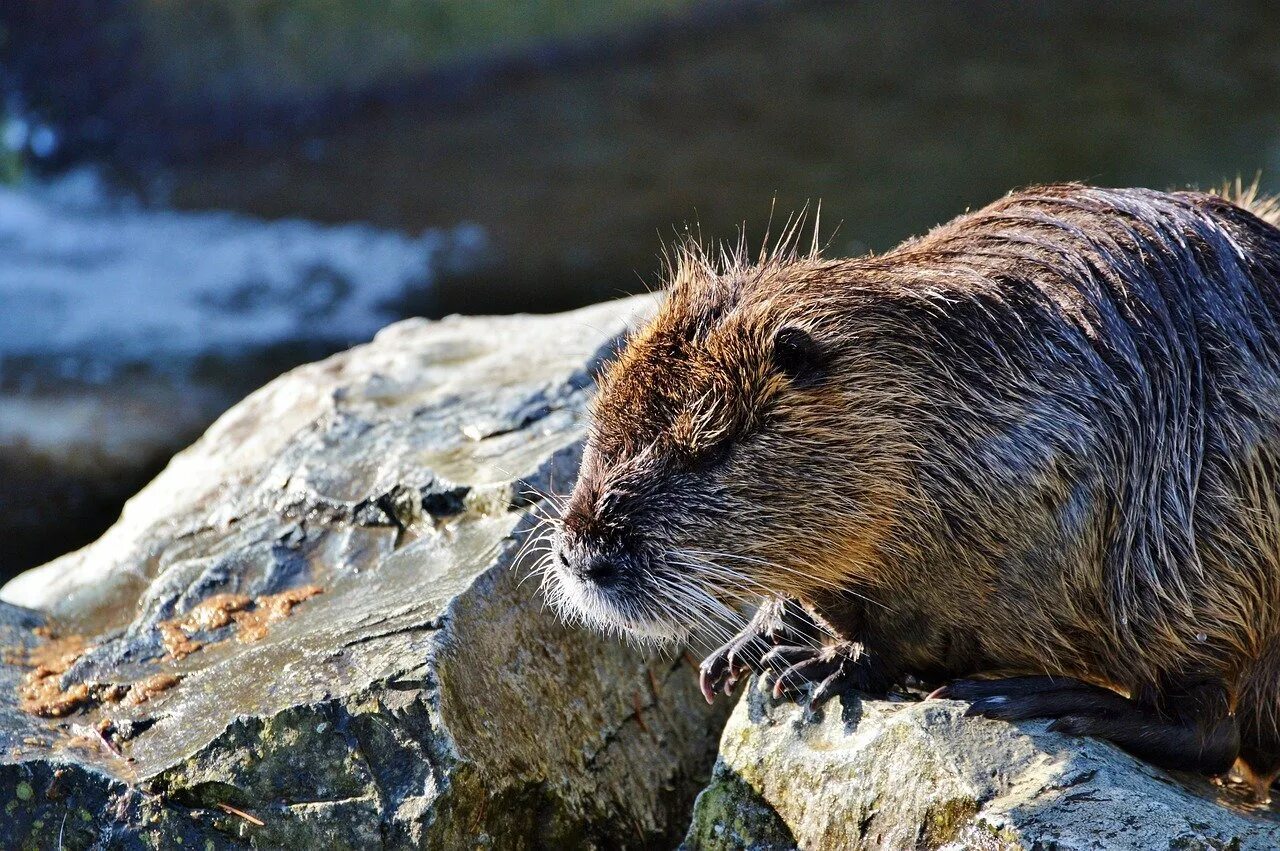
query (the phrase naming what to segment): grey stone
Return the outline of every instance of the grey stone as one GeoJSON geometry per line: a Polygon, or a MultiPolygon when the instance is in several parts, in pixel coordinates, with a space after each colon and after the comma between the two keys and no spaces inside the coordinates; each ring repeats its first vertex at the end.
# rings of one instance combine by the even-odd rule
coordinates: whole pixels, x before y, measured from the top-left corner
{"type": "Polygon", "coordinates": [[[393,306],[407,294],[428,290],[442,269],[466,265],[484,246],[483,234],[472,225],[409,236],[360,224],[325,225],[299,220],[268,221],[224,212],[191,212],[149,207],[108,189],[93,172],[83,168],[53,180],[0,186],[0,425],[0,580],[91,540],[113,519],[121,503],[154,476],[173,453],[196,438],[222,411],[283,370],[368,339],[397,314],[393,306]]]}
{"type": "Polygon", "coordinates": [[[1280,821],[1272,810],[1245,811],[1241,797],[1198,778],[1174,777],[1101,742],[1047,732],[1045,722],[1013,723],[963,717],[964,705],[953,701],[897,702],[838,697],[814,713],[792,702],[775,702],[754,682],[727,723],[711,784],[701,793],[683,848],[693,851],[740,849],[991,849],[1113,849],[1117,851],[1261,849],[1280,848],[1280,821]]]}
{"type": "Polygon", "coordinates": [[[723,715],[705,706],[684,660],[660,657],[560,624],[526,576],[538,547],[523,547],[549,492],[565,489],[573,478],[592,370],[631,314],[651,304],[638,298],[555,316],[403,322],[382,331],[374,342],[284,375],[231,410],[128,504],[119,523],[92,545],[19,577],[4,588],[0,622],[10,652],[0,673],[0,817],[8,843],[36,847],[330,847],[671,847],[684,831],[693,795],[706,781],[723,715]],[[34,718],[13,706],[21,653],[39,640],[30,629],[43,618],[59,633],[84,635],[92,646],[62,675],[62,686],[89,685],[96,696],[162,671],[183,677],[179,683],[136,706],[95,699],[67,718],[34,718]],[[306,585],[323,588],[252,644],[243,625],[210,623],[190,636],[204,647],[177,661],[166,653],[160,628],[216,594],[266,595],[306,585]],[[93,729],[105,717],[114,725],[103,740],[93,729]]]}

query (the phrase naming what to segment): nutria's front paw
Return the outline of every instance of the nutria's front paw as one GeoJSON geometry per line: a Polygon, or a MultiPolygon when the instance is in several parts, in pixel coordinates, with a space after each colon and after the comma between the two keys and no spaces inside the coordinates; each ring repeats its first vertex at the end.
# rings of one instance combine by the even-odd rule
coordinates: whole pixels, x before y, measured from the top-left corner
{"type": "Polygon", "coordinates": [[[701,690],[708,703],[712,703],[717,692],[729,694],[744,675],[748,675],[754,670],[762,670],[762,660],[769,650],[784,641],[796,640],[798,632],[808,620],[806,615],[794,604],[780,598],[763,602],[747,626],[703,661],[700,666],[699,679],[701,690]]]}
{"type": "Polygon", "coordinates": [[[850,641],[818,647],[794,646],[779,646],[765,654],[762,661],[766,668],[776,672],[773,688],[775,698],[795,698],[810,684],[816,684],[809,701],[810,708],[816,708],[836,694],[847,691],[882,693],[887,686],[872,659],[859,644],[850,641]]]}

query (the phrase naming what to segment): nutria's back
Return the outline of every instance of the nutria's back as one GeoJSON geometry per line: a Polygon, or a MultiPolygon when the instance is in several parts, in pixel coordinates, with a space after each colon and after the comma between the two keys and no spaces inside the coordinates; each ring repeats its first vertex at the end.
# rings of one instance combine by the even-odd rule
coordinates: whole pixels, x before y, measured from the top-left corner
{"type": "MultiPolygon", "coordinates": [[[[919,348],[929,351],[925,374],[936,379],[929,406],[945,419],[930,435],[928,454],[948,461],[923,467],[922,488],[937,505],[948,508],[947,529],[975,533],[974,547],[994,554],[987,561],[1023,572],[1016,600],[1050,591],[1049,613],[1060,631],[1084,629],[1101,639],[1086,667],[1105,670],[1127,683],[1203,655],[1207,664],[1237,664],[1242,655],[1255,658],[1275,630],[1280,594],[1280,470],[1274,465],[1280,451],[1280,231],[1215,196],[1065,186],[1015,194],[886,257],[916,282],[948,281],[941,293],[920,300],[939,307],[919,348]],[[1047,553],[1060,554],[1057,570],[1045,570],[1047,553]],[[1010,549],[1037,554],[1021,560],[1010,549]]],[[[1066,634],[1063,645],[1095,644],[1066,634]]],[[[1046,650],[1065,655],[1070,647],[1048,644],[1046,650]]]]}
{"type": "Polygon", "coordinates": [[[1137,695],[1189,677],[1221,681],[1231,707],[1274,718],[1280,676],[1280,231],[1246,209],[1213,195],[1063,185],[1018,192],[881,256],[842,260],[787,254],[714,264],[695,251],[683,254],[658,317],[630,341],[603,381],[580,479],[565,514],[552,587],[568,611],[601,625],[662,637],[699,625],[715,630],[730,617],[726,601],[773,596],[797,599],[826,631],[874,648],[886,671],[946,676],[1008,669],[1069,675],[1113,684],[1137,695]]]}

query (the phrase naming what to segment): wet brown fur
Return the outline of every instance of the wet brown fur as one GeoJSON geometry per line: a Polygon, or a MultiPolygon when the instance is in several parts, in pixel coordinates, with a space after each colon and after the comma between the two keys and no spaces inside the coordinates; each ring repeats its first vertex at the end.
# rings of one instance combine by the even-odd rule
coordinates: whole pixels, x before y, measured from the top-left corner
{"type": "Polygon", "coordinates": [[[693,246],[679,250],[664,303],[654,319],[632,337],[602,381],[581,478],[564,519],[568,534],[639,554],[647,573],[635,593],[669,601],[647,613],[658,619],[681,609],[671,589],[688,582],[726,601],[776,595],[800,599],[839,635],[863,641],[895,671],[947,677],[997,670],[1070,675],[1143,695],[1197,677],[1220,681],[1254,748],[1280,750],[1280,243],[1275,204],[1240,191],[1232,202],[1214,195],[1058,185],[1014,193],[880,256],[835,260],[787,249],[750,261],[739,251],[715,259],[693,246]],[[813,376],[798,380],[780,371],[771,352],[780,328],[802,328],[827,358],[813,376]]]}

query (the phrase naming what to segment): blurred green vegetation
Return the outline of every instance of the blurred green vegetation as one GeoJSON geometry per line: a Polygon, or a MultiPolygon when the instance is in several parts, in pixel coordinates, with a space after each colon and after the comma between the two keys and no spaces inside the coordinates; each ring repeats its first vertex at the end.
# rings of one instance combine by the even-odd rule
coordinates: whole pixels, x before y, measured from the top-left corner
{"type": "Polygon", "coordinates": [[[378,0],[374,2],[336,2],[332,0],[136,0],[135,15],[143,33],[145,46],[162,77],[180,91],[204,91],[217,98],[280,100],[328,95],[336,89],[354,92],[367,86],[420,73],[441,63],[492,50],[514,50],[541,39],[575,37],[622,28],[661,13],[678,12],[693,6],[697,0],[378,0]]]}
{"type": "MultiPolygon", "coordinates": [[[[26,173],[25,152],[25,143],[28,130],[27,122],[20,116],[16,114],[12,106],[0,100],[0,185],[10,185],[18,183],[26,173]]],[[[0,26],[0,46],[5,42],[5,32],[0,26]]]]}
{"type": "MultiPolygon", "coordinates": [[[[25,160],[21,150],[12,148],[6,145],[0,145],[0,185],[12,185],[20,182],[25,173],[25,160]]],[[[0,134],[4,131],[7,122],[0,115],[0,134]]]]}

